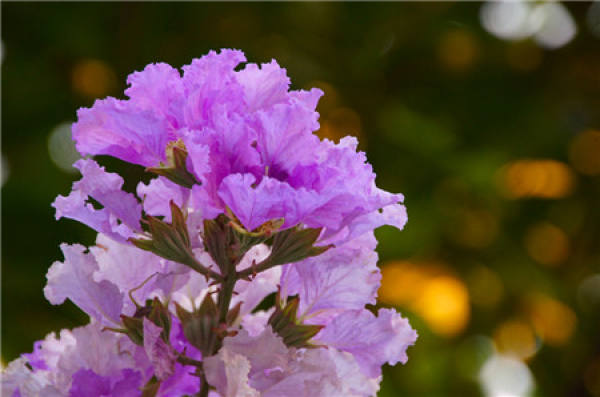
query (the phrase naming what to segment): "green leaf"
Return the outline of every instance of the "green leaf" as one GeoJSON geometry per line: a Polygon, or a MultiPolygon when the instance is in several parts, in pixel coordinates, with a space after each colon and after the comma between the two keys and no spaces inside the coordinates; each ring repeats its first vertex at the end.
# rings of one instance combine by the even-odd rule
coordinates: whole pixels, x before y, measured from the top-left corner
{"type": "Polygon", "coordinates": [[[272,326],[273,331],[279,335],[288,347],[302,348],[307,348],[318,347],[310,343],[310,339],[316,335],[324,326],[318,325],[308,325],[304,324],[297,318],[297,314],[299,303],[299,297],[290,298],[284,306],[278,291],[276,301],[275,310],[269,319],[268,324],[272,326]]]}
{"type": "Polygon", "coordinates": [[[170,224],[155,217],[147,216],[147,221],[151,238],[130,238],[129,240],[136,246],[141,249],[152,252],[161,257],[187,265],[198,271],[199,266],[191,250],[190,240],[183,212],[172,200],[170,203],[172,222],[170,224]]]}
{"type": "Polygon", "coordinates": [[[153,300],[147,300],[145,306],[139,306],[133,316],[120,315],[124,328],[123,330],[114,329],[114,331],[126,333],[133,342],[138,345],[143,346],[144,335],[143,334],[143,319],[147,318],[157,326],[163,329],[161,333],[161,338],[168,344],[171,325],[171,320],[167,305],[162,303],[156,296],[153,300]]]}
{"type": "Polygon", "coordinates": [[[125,315],[121,315],[121,319],[127,334],[131,341],[139,346],[143,346],[143,318],[135,317],[130,317],[125,315]]]}
{"type": "Polygon", "coordinates": [[[188,154],[184,144],[181,140],[171,142],[167,145],[166,152],[167,161],[166,164],[162,163],[159,167],[150,167],[145,170],[167,178],[173,182],[187,188],[192,188],[192,186],[201,184],[195,177],[194,175],[187,170],[186,163],[188,154]]]}
{"type": "Polygon", "coordinates": [[[156,376],[154,376],[142,387],[141,391],[142,391],[141,397],[155,397],[157,394],[160,387],[161,383],[156,376]]]}
{"type": "Polygon", "coordinates": [[[192,345],[202,352],[205,357],[213,354],[218,343],[218,336],[216,331],[219,325],[219,318],[218,309],[211,296],[208,293],[203,300],[199,308],[190,313],[175,302],[177,316],[181,322],[185,337],[192,345]]]}
{"type": "Polygon", "coordinates": [[[229,220],[225,215],[221,214],[217,218],[204,220],[203,242],[206,250],[210,255],[218,266],[222,274],[225,276],[235,269],[235,265],[243,258],[235,244],[236,240],[231,226],[229,220]]]}
{"type": "Polygon", "coordinates": [[[295,227],[276,233],[273,238],[272,251],[268,262],[273,266],[296,262],[306,258],[319,255],[328,250],[333,245],[323,246],[313,246],[320,235],[322,228],[306,228],[302,229],[295,227]]]}
{"type": "Polygon", "coordinates": [[[147,318],[152,321],[156,325],[162,328],[161,337],[168,345],[169,342],[169,338],[171,326],[171,319],[169,311],[167,305],[163,305],[157,297],[155,297],[152,303],[152,308],[147,318]]]}

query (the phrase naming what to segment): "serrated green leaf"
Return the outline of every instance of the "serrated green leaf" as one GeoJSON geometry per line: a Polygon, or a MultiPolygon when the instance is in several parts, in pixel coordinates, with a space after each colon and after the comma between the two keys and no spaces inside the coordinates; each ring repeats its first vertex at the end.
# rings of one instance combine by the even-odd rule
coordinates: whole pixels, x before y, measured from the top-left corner
{"type": "Polygon", "coordinates": [[[199,185],[201,184],[192,173],[187,170],[186,163],[188,154],[184,144],[181,140],[168,143],[166,150],[166,164],[164,163],[157,167],[150,167],[146,168],[146,171],[165,177],[177,184],[191,189],[194,185],[199,185]]]}

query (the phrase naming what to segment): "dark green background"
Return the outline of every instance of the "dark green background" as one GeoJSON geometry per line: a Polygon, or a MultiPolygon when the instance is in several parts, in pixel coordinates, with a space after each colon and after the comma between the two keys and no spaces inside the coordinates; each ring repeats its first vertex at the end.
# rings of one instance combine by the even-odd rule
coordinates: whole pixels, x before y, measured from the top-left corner
{"type": "MultiPolygon", "coordinates": [[[[460,346],[473,335],[491,335],[498,325],[518,310],[521,295],[539,288],[572,308],[578,317],[577,328],[569,343],[560,347],[543,346],[528,363],[536,379],[538,396],[591,396],[582,376],[600,356],[599,310],[583,311],[576,302],[577,287],[584,278],[599,271],[600,184],[598,177],[577,175],[575,192],[559,200],[528,199],[508,200],[501,195],[495,182],[496,171],[505,163],[519,158],[548,158],[568,162],[568,143],[581,131],[600,127],[600,42],[587,31],[584,19],[590,3],[567,4],[579,28],[576,38],[566,46],[555,51],[538,50],[539,64],[525,71],[511,66],[505,54],[515,45],[535,47],[534,42],[516,43],[499,40],[482,29],[479,17],[480,3],[392,3],[372,4],[350,3],[2,3],[2,153],[9,167],[8,179],[2,188],[2,359],[5,363],[32,349],[32,343],[53,330],[83,324],[86,318],[70,303],[54,308],[43,298],[44,275],[52,262],[61,259],[60,242],[93,244],[94,232],[70,220],[55,222],[50,204],[58,194],[67,194],[76,175],[63,172],[49,160],[47,136],[57,124],[75,119],[76,108],[93,104],[93,99],[73,89],[72,74],[75,66],[85,59],[98,59],[110,67],[116,81],[106,94],[122,98],[127,74],[159,60],[179,67],[215,48],[230,47],[242,49],[251,62],[266,62],[275,57],[287,69],[294,88],[309,87],[313,81],[327,82],[337,93],[337,107],[352,108],[360,118],[362,145],[378,175],[378,185],[387,190],[404,192],[410,221],[403,233],[384,228],[378,232],[381,261],[412,258],[436,259],[449,264],[456,275],[463,278],[474,263],[483,263],[500,275],[505,287],[504,299],[493,309],[473,308],[467,330],[452,338],[437,337],[412,311],[402,307],[420,333],[418,344],[409,349],[409,364],[385,369],[381,396],[480,396],[478,384],[459,372],[459,360],[476,360],[461,356],[460,346]],[[545,268],[529,258],[522,242],[527,226],[544,219],[560,225],[562,209],[575,207],[585,217],[580,226],[568,232],[574,251],[566,263],[556,268],[545,268]],[[451,238],[458,214],[464,205],[496,211],[500,231],[492,243],[482,248],[463,247],[451,238]],[[450,67],[439,55],[440,44],[449,33],[458,31],[469,36],[476,54],[463,67],[450,67]],[[439,188],[446,180],[460,181],[461,196],[440,200],[439,188]]],[[[116,162],[104,161],[110,168],[137,175],[116,162]]],[[[327,95],[320,109],[325,121],[329,112],[327,95]]]]}

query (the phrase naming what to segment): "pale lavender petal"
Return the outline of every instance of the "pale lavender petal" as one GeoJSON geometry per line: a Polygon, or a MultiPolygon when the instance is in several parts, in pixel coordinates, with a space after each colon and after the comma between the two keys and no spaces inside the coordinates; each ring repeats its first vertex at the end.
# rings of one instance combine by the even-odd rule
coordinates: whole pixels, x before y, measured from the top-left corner
{"type": "Polygon", "coordinates": [[[299,314],[309,318],[309,322],[322,324],[332,317],[346,310],[363,308],[367,304],[374,304],[381,277],[377,264],[378,257],[374,249],[377,242],[371,232],[344,245],[333,248],[320,255],[286,266],[281,282],[283,295],[299,295],[299,314]]]}
{"type": "Polygon", "coordinates": [[[31,354],[23,354],[22,356],[26,358],[29,364],[36,370],[55,370],[60,357],[68,350],[73,348],[76,344],[76,340],[71,332],[68,330],[62,329],[59,337],[53,332],[47,335],[44,340],[35,342],[34,347],[34,352],[31,354]],[[32,364],[37,363],[37,365],[32,364]]]}
{"type": "Polygon", "coordinates": [[[67,217],[81,222],[100,232],[104,233],[119,241],[123,241],[132,236],[134,231],[141,230],[140,223],[142,207],[133,194],[121,190],[124,181],[117,173],[108,173],[93,160],[89,159],[83,159],[75,162],[75,167],[79,169],[82,174],[82,179],[73,184],[73,190],[67,197],[58,196],[52,205],[56,210],[56,219],[67,217]],[[88,202],[91,197],[105,208],[95,209],[92,204],[88,202]]]}
{"type": "Polygon", "coordinates": [[[314,339],[317,343],[321,342],[337,349],[351,353],[355,358],[360,366],[363,373],[370,377],[376,377],[381,375],[381,366],[386,362],[393,365],[399,362],[405,363],[408,359],[405,350],[417,340],[417,333],[410,325],[406,319],[392,309],[380,309],[377,317],[367,310],[363,309],[344,312],[330,322],[314,339]]]}
{"type": "Polygon", "coordinates": [[[91,197],[102,205],[119,219],[133,230],[140,230],[141,206],[134,195],[123,191],[122,188],[124,181],[122,177],[115,173],[109,173],[105,171],[104,167],[99,166],[94,160],[88,159],[81,159],[74,164],[75,168],[79,169],[82,175],[82,179],[73,184],[73,189],[81,191],[91,197]]]}
{"type": "Polygon", "coordinates": [[[131,102],[109,98],[102,100],[97,100],[91,108],[82,108],[78,110],[78,121],[72,125],[73,138],[76,142],[76,148],[83,155],[109,155],[131,163],[139,164],[145,166],[154,166],[165,159],[166,144],[175,137],[166,119],[162,118],[153,111],[138,108],[131,102]]]}
{"type": "Polygon", "coordinates": [[[262,333],[268,325],[268,321],[274,310],[274,307],[266,311],[259,311],[243,316],[241,320],[241,324],[242,328],[248,332],[249,336],[255,337],[262,333]]]}
{"type": "Polygon", "coordinates": [[[247,358],[240,354],[236,354],[228,349],[221,349],[217,355],[209,357],[204,360],[204,367],[207,377],[208,383],[215,387],[222,397],[261,397],[260,393],[248,384],[248,376],[250,369],[250,364],[247,358]]]}
{"type": "Polygon", "coordinates": [[[154,324],[146,318],[144,318],[143,323],[144,349],[148,357],[154,368],[154,372],[159,380],[166,379],[174,373],[176,356],[171,346],[167,345],[160,335],[163,329],[154,324]]]}
{"type": "Polygon", "coordinates": [[[172,201],[179,207],[183,207],[189,196],[190,190],[178,185],[163,177],[159,177],[149,181],[147,185],[142,182],[139,183],[136,190],[138,196],[142,198],[144,211],[149,215],[156,216],[164,216],[164,221],[171,222],[171,217],[170,201],[172,201]]]}
{"type": "MultiPolygon", "coordinates": [[[[0,380],[1,384],[1,396],[11,396],[34,397],[40,396],[42,391],[46,389],[49,383],[47,377],[40,373],[34,372],[26,366],[27,361],[24,357],[11,361],[6,368],[2,370],[2,375],[0,380]]],[[[47,395],[52,396],[60,395],[57,393],[47,395]]]]}
{"type": "MultiPolygon", "coordinates": [[[[101,377],[110,378],[110,387],[122,379],[122,370],[130,368],[134,365],[130,352],[125,350],[122,343],[127,337],[113,332],[103,331],[103,326],[98,323],[91,323],[86,326],[77,328],[72,331],[62,330],[58,339],[54,333],[50,334],[41,342],[39,351],[35,353],[45,364],[45,368],[35,368],[33,372],[24,373],[27,377],[20,387],[22,396],[68,396],[73,383],[73,377],[79,370],[89,370],[101,377]],[[32,389],[36,384],[42,388],[35,393],[31,393],[32,389]]],[[[27,360],[24,356],[21,360],[27,360]]]]}
{"type": "Polygon", "coordinates": [[[313,88],[308,91],[304,90],[290,91],[289,93],[289,97],[294,99],[301,103],[309,109],[312,110],[316,110],[317,105],[319,100],[324,94],[322,90],[317,88],[313,88]]]}
{"type": "MultiPolygon", "coordinates": [[[[105,331],[101,323],[91,323],[83,327],[76,328],[71,331],[72,336],[75,340],[75,345],[67,347],[57,363],[57,367],[60,371],[64,371],[64,375],[71,375],[81,368],[88,368],[92,370],[96,373],[103,376],[112,376],[120,373],[124,369],[134,367],[134,361],[129,352],[123,351],[121,347],[124,340],[129,340],[127,336],[113,332],[105,331]]],[[[61,340],[63,335],[61,331],[61,340]]]]}
{"type": "Polygon", "coordinates": [[[294,189],[288,184],[269,177],[264,177],[257,186],[253,187],[256,179],[252,174],[233,174],[224,179],[219,189],[219,196],[240,220],[248,230],[252,230],[269,220],[280,218],[285,220],[283,227],[289,227],[297,224],[319,204],[317,195],[313,192],[305,189],[294,189]]]}
{"type": "MultiPolygon", "coordinates": [[[[391,194],[377,188],[375,184],[375,175],[372,171],[372,167],[366,162],[366,155],[362,152],[356,152],[358,142],[352,137],[345,137],[337,144],[324,140],[318,149],[319,159],[318,163],[296,166],[290,176],[288,182],[295,188],[305,188],[317,191],[322,204],[303,219],[304,223],[312,227],[326,227],[321,239],[326,239],[338,233],[342,234],[344,229],[352,226],[354,222],[364,226],[365,222],[360,217],[374,212],[402,201],[404,196],[397,194],[391,194]]],[[[365,227],[357,227],[352,237],[369,230],[365,227]]],[[[345,234],[347,240],[350,233],[346,229],[345,234]]],[[[377,221],[370,224],[376,225],[377,221]]]]}
{"type": "Polygon", "coordinates": [[[236,81],[234,68],[241,62],[246,61],[242,51],[225,49],[218,53],[213,51],[199,59],[194,59],[190,65],[183,66],[184,73],[183,82],[187,98],[184,110],[184,118],[187,127],[199,130],[214,125],[213,119],[218,115],[241,111],[245,106],[243,98],[243,87],[236,81]]]}
{"type": "Polygon", "coordinates": [[[92,204],[87,203],[88,197],[86,194],[78,190],[74,190],[67,196],[58,196],[52,204],[56,211],[55,219],[59,219],[65,217],[78,221],[97,231],[105,234],[118,241],[124,242],[133,235],[132,229],[123,224],[119,224],[115,216],[105,209],[95,209],[92,204]]]}
{"type": "MultiPolygon", "coordinates": [[[[218,75],[211,75],[211,72],[233,72],[235,67],[239,64],[246,61],[243,51],[231,49],[221,49],[218,53],[212,50],[207,54],[198,59],[194,59],[190,65],[186,65],[182,67],[184,72],[183,79],[186,89],[191,90],[195,87],[215,80],[218,75]]],[[[215,81],[214,84],[220,84],[215,81]]]]}
{"type": "Polygon", "coordinates": [[[137,107],[141,109],[154,111],[167,120],[173,129],[179,129],[183,122],[184,87],[179,71],[164,63],[148,64],[143,71],[130,74],[127,79],[129,86],[125,91],[125,93],[137,107]]]}
{"type": "Polygon", "coordinates": [[[142,303],[156,296],[160,296],[168,299],[174,291],[181,287],[188,281],[190,269],[180,264],[165,260],[147,251],[141,250],[129,244],[121,244],[99,233],[96,242],[96,246],[89,248],[97,262],[98,268],[93,274],[93,279],[99,283],[105,281],[117,286],[119,290],[125,298],[122,312],[132,315],[136,308],[129,298],[128,294],[132,289],[137,288],[132,294],[137,301],[142,303]]]}
{"type": "MultiPolygon", "coordinates": [[[[231,304],[233,306],[239,302],[243,302],[239,313],[242,317],[252,312],[257,305],[269,294],[276,292],[281,278],[281,267],[275,267],[258,274],[250,281],[240,280],[236,283],[235,292],[231,304]]],[[[253,262],[258,263],[267,258],[270,253],[270,249],[265,244],[260,244],[251,248],[237,266],[238,270],[243,270],[251,266],[253,262]]]]}
{"type": "Polygon", "coordinates": [[[43,341],[35,341],[34,344],[34,349],[32,353],[26,353],[21,356],[26,358],[29,365],[34,369],[38,369],[47,370],[48,366],[44,358],[44,352],[42,352],[42,346],[43,341]]]}
{"type": "Polygon", "coordinates": [[[286,74],[286,70],[280,67],[274,59],[270,63],[266,63],[259,66],[251,63],[246,65],[245,68],[237,73],[237,78],[239,82],[244,88],[244,97],[248,107],[248,111],[252,112],[262,108],[268,107],[286,100],[290,81],[286,74]]]}
{"type": "Polygon", "coordinates": [[[264,166],[268,167],[267,175],[280,180],[285,180],[295,167],[300,164],[308,164],[317,160],[317,154],[315,150],[319,144],[319,138],[311,132],[319,129],[318,114],[295,101],[288,104],[278,104],[266,111],[257,112],[255,126],[257,133],[257,148],[261,156],[264,166]]]}
{"type": "MultiPolygon", "coordinates": [[[[280,380],[280,375],[288,368],[291,357],[289,349],[285,346],[281,338],[272,332],[271,327],[266,327],[262,333],[256,336],[251,336],[244,330],[240,330],[236,336],[224,339],[223,346],[219,353],[226,351],[235,356],[239,355],[246,358],[250,364],[250,369],[247,375],[250,380],[249,386],[262,391],[276,383],[280,380]]],[[[217,380],[219,384],[225,384],[228,378],[223,376],[223,359],[217,356],[204,359],[210,370],[210,378],[217,380]]]]}
{"type": "Polygon", "coordinates": [[[273,333],[269,326],[257,336],[250,336],[243,330],[235,337],[225,339],[224,344],[218,355],[205,359],[205,366],[209,382],[215,385],[222,396],[229,396],[229,385],[250,387],[260,393],[261,397],[279,397],[284,396],[307,397],[330,397],[335,396],[354,397],[364,397],[373,396],[378,388],[379,379],[370,379],[360,372],[360,368],[351,354],[324,348],[299,350],[286,347],[278,336],[273,333]]]}
{"type": "Polygon", "coordinates": [[[110,321],[118,323],[123,303],[123,295],[113,283],[107,281],[95,282],[92,275],[99,267],[92,253],[85,253],[85,246],[61,244],[61,249],[65,257],[64,262],[55,262],[49,269],[46,277],[48,281],[44,291],[46,298],[53,304],[61,304],[68,298],[90,316],[102,322],[110,321]]]}
{"type": "Polygon", "coordinates": [[[348,225],[347,234],[338,236],[330,241],[339,244],[351,240],[365,233],[373,230],[381,226],[386,225],[394,226],[399,230],[403,229],[408,219],[405,205],[400,204],[390,204],[377,211],[357,217],[348,225]]]}
{"type": "Polygon", "coordinates": [[[224,211],[224,205],[218,194],[218,190],[223,178],[233,173],[252,173],[257,176],[262,174],[259,155],[255,148],[256,134],[244,119],[238,116],[227,117],[221,116],[214,119],[214,128],[205,128],[201,132],[189,130],[184,133],[183,138],[187,147],[196,152],[189,155],[188,160],[196,163],[192,167],[197,178],[203,184],[200,186],[194,185],[192,191],[194,208],[203,212],[207,218],[211,218],[224,211]],[[208,157],[205,149],[208,148],[208,157]]]}
{"type": "Polygon", "coordinates": [[[283,378],[277,383],[262,392],[262,397],[296,396],[301,397],[374,397],[379,388],[379,378],[369,378],[361,373],[360,369],[352,355],[332,349],[319,348],[307,350],[297,355],[283,378]]]}
{"type": "Polygon", "coordinates": [[[186,167],[190,172],[194,174],[197,180],[201,182],[206,180],[205,175],[210,172],[209,157],[210,159],[210,148],[206,145],[197,143],[192,139],[190,139],[193,133],[189,132],[183,135],[184,141],[188,154],[186,167]]]}

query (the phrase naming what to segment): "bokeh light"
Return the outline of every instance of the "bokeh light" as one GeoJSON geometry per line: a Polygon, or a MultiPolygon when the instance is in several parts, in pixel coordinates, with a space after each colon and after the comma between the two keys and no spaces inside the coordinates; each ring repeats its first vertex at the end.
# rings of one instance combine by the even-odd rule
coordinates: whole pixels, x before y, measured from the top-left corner
{"type": "Polygon", "coordinates": [[[526,309],[528,312],[530,320],[534,327],[536,334],[546,343],[553,346],[561,346],[565,344],[569,341],[575,330],[577,322],[577,318],[575,313],[570,307],[559,301],[544,294],[536,293],[528,297],[526,304],[526,309]]]}
{"type": "Polygon", "coordinates": [[[515,357],[522,360],[530,358],[537,352],[540,346],[537,340],[533,329],[527,322],[520,320],[510,320],[501,324],[494,332],[494,342],[497,349],[503,355],[515,357]]]}
{"type": "Polygon", "coordinates": [[[568,237],[564,231],[558,227],[548,222],[542,222],[531,226],[526,233],[524,241],[528,254],[536,261],[541,264],[551,266],[556,266],[562,263],[568,258],[570,250],[570,245],[568,237]]]}
{"type": "Polygon", "coordinates": [[[378,299],[382,302],[395,305],[407,305],[415,301],[420,294],[425,283],[434,274],[440,274],[443,270],[434,268],[430,266],[422,264],[421,265],[406,261],[395,261],[386,263],[382,267],[382,278],[381,285],[378,292],[378,299]]]}
{"type": "Polygon", "coordinates": [[[533,25],[530,19],[530,5],[521,1],[499,1],[495,2],[487,2],[481,7],[480,16],[483,27],[488,31],[500,38],[507,39],[521,39],[529,36],[536,30],[537,26],[533,25]]]}
{"type": "Polygon", "coordinates": [[[494,355],[485,362],[480,372],[479,378],[482,388],[486,396],[491,397],[526,397],[531,395],[534,387],[534,379],[527,365],[515,358],[508,356],[498,355],[494,355]]]}
{"type": "Polygon", "coordinates": [[[561,4],[557,2],[536,3],[516,0],[514,1],[497,1],[485,3],[481,9],[480,16],[482,24],[487,31],[502,39],[513,40],[518,40],[531,37],[541,46],[548,49],[554,49],[564,46],[573,39],[577,31],[577,27],[569,11],[561,4]]]}
{"type": "Polygon", "coordinates": [[[419,314],[428,324],[435,333],[444,336],[451,337],[463,331],[469,320],[470,312],[468,292],[466,287],[462,281],[456,278],[446,276],[442,276],[431,279],[425,284],[421,294],[414,304],[414,308],[419,314]]]}
{"type": "Polygon", "coordinates": [[[569,150],[569,159],[574,168],[581,173],[587,175],[596,175],[600,174],[600,131],[596,130],[588,130],[576,136],[571,143],[569,150]]]}
{"type": "Polygon", "coordinates": [[[48,152],[53,163],[61,170],[68,173],[75,173],[78,171],[73,167],[73,163],[81,157],[75,147],[75,144],[71,137],[71,123],[67,122],[64,122],[55,127],[50,133],[48,137],[48,152]]]}
{"type": "Polygon", "coordinates": [[[407,307],[419,315],[427,324],[434,333],[446,337],[452,337],[460,333],[467,326],[470,316],[469,292],[463,281],[449,274],[442,266],[435,264],[415,264],[408,262],[393,262],[382,266],[382,281],[378,296],[381,302],[407,307]]]}
{"type": "Polygon", "coordinates": [[[505,195],[510,198],[523,198],[532,197],[553,199],[565,197],[573,191],[575,183],[575,179],[573,173],[567,165],[561,162],[555,160],[539,159],[526,159],[512,162],[502,168],[499,174],[501,187],[505,195]]]}
{"type": "Polygon", "coordinates": [[[107,63],[96,59],[86,59],[77,63],[72,70],[72,82],[73,90],[84,97],[93,98],[102,98],[115,89],[116,83],[116,75],[107,63]]]}
{"type": "Polygon", "coordinates": [[[362,130],[360,117],[357,112],[349,108],[342,107],[338,107],[326,113],[320,122],[320,129],[316,132],[321,139],[326,138],[338,143],[341,138],[350,135],[358,138],[361,145],[365,148],[366,142],[362,135],[362,130]]]}
{"type": "Polygon", "coordinates": [[[468,69],[476,60],[479,51],[478,44],[474,35],[466,30],[462,29],[455,29],[447,32],[442,36],[438,45],[438,55],[442,64],[448,69],[456,71],[463,71],[468,69]]]}
{"type": "Polygon", "coordinates": [[[535,21],[534,24],[539,24],[539,28],[534,36],[535,40],[542,46],[549,49],[553,49],[561,47],[565,45],[571,41],[577,32],[577,27],[571,15],[564,5],[557,2],[546,2],[535,6],[532,11],[530,18],[535,21]]]}

